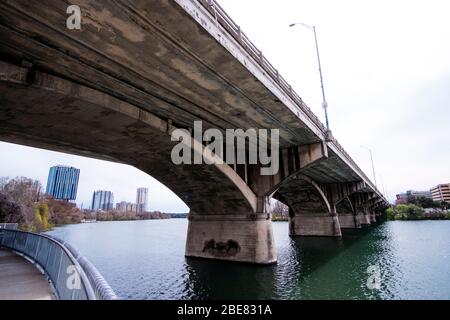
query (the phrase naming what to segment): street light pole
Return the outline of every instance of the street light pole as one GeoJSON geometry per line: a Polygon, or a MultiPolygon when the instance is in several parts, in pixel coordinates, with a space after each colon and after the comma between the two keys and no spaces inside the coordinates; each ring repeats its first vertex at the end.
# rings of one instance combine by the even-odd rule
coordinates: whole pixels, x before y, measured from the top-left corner
{"type": "Polygon", "coordinates": [[[383,177],[380,175],[379,174],[380,181],[381,179],[381,184],[383,191],[383,195],[387,197],[386,191],[385,190],[383,177]]]}
{"type": "Polygon", "coordinates": [[[322,71],[320,57],[318,43],[316,30],[315,26],[310,26],[306,24],[299,22],[301,23],[294,23],[290,25],[290,27],[294,27],[294,26],[299,24],[313,31],[314,35],[316,49],[316,53],[318,62],[319,71],[321,84],[322,98],[323,98],[322,105],[323,108],[325,113],[325,118],[327,131],[331,130],[330,129],[329,126],[328,115],[327,110],[328,106],[325,95],[324,85],[322,71]]]}
{"type": "Polygon", "coordinates": [[[360,146],[363,148],[369,151],[371,160],[372,168],[374,179],[375,186],[378,188],[377,185],[375,171],[374,166],[373,157],[371,149],[365,146],[360,146]]]}

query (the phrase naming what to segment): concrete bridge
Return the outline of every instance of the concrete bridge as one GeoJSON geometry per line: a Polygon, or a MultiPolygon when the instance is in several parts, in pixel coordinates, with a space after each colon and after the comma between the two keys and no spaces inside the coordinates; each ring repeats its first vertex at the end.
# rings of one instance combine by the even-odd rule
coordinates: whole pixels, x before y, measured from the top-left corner
{"type": "MultiPolygon", "coordinates": [[[[186,255],[190,256],[265,264],[276,262],[276,255],[267,200],[274,197],[289,206],[289,231],[292,236],[323,236],[340,237],[342,228],[358,228],[375,222],[389,203],[291,87],[231,19],[214,1],[192,0],[151,1],[147,0],[76,1],[81,10],[81,30],[69,30],[66,26],[68,2],[61,0],[5,0],[0,3],[0,140],[133,165],[156,178],[176,193],[190,208],[186,255]],[[273,176],[260,175],[259,165],[244,164],[200,165],[175,165],[171,160],[171,151],[176,142],[171,141],[170,134],[176,128],[192,129],[195,120],[202,120],[205,128],[280,129],[280,170],[273,176]]],[[[199,142],[192,140],[198,153],[206,147],[199,142]]]]}

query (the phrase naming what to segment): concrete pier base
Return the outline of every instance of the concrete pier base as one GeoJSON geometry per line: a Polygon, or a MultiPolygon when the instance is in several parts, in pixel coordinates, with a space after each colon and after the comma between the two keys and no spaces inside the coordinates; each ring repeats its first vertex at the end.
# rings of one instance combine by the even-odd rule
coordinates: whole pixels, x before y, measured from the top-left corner
{"type": "Polygon", "coordinates": [[[376,221],[376,217],[375,213],[370,213],[370,219],[371,223],[376,223],[377,219],[376,221]]]}
{"type": "Polygon", "coordinates": [[[361,213],[357,215],[357,218],[360,223],[361,226],[367,226],[371,224],[371,219],[369,214],[368,214],[361,213]]]}
{"type": "Polygon", "coordinates": [[[188,257],[196,257],[221,260],[225,260],[261,264],[271,264],[277,261],[276,251],[272,231],[272,223],[268,214],[261,215],[240,216],[218,215],[197,215],[189,216],[188,230],[185,255],[188,257]]]}
{"type": "Polygon", "coordinates": [[[323,215],[308,215],[297,215],[293,217],[289,217],[289,234],[292,236],[319,236],[334,237],[338,237],[342,236],[339,220],[337,216],[323,215]]]}
{"type": "Polygon", "coordinates": [[[354,229],[361,228],[361,224],[360,222],[355,215],[350,213],[351,214],[339,214],[338,216],[339,222],[341,229],[354,229]]]}

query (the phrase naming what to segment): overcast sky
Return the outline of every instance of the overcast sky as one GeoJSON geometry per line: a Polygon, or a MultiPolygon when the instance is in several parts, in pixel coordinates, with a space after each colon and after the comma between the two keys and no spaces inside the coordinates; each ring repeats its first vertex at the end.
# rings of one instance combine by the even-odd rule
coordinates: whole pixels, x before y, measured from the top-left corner
{"type": "MultiPolygon", "coordinates": [[[[372,177],[369,153],[361,145],[372,148],[379,189],[384,189],[390,200],[395,199],[395,194],[409,189],[426,190],[440,183],[450,182],[450,25],[448,1],[397,1],[255,0],[221,0],[220,3],[318,116],[323,120],[319,77],[312,32],[300,26],[289,28],[291,22],[302,22],[316,25],[328,104],[330,126],[334,135],[368,176],[372,177]]],[[[114,191],[116,201],[135,201],[136,187],[149,187],[150,209],[171,212],[185,212],[189,209],[173,193],[147,174],[128,166],[4,143],[0,144],[0,161],[0,176],[26,176],[40,180],[45,186],[49,167],[58,164],[72,165],[81,169],[77,203],[86,207],[90,204],[93,190],[99,189],[114,191]]]]}

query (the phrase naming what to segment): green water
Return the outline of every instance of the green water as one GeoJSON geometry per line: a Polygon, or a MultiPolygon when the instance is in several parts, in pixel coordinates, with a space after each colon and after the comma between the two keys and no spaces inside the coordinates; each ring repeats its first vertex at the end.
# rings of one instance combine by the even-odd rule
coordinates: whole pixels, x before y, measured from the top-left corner
{"type": "Polygon", "coordinates": [[[109,222],[74,225],[58,228],[49,233],[68,241],[94,263],[120,297],[126,299],[450,299],[450,221],[389,222],[363,230],[346,233],[342,239],[316,238],[292,238],[288,236],[288,225],[284,222],[273,223],[279,263],[272,266],[259,266],[184,258],[187,220],[180,219],[127,222],[109,222]],[[368,278],[375,275],[378,286],[368,286],[368,278]],[[379,274],[367,269],[372,266],[379,274]]]}

